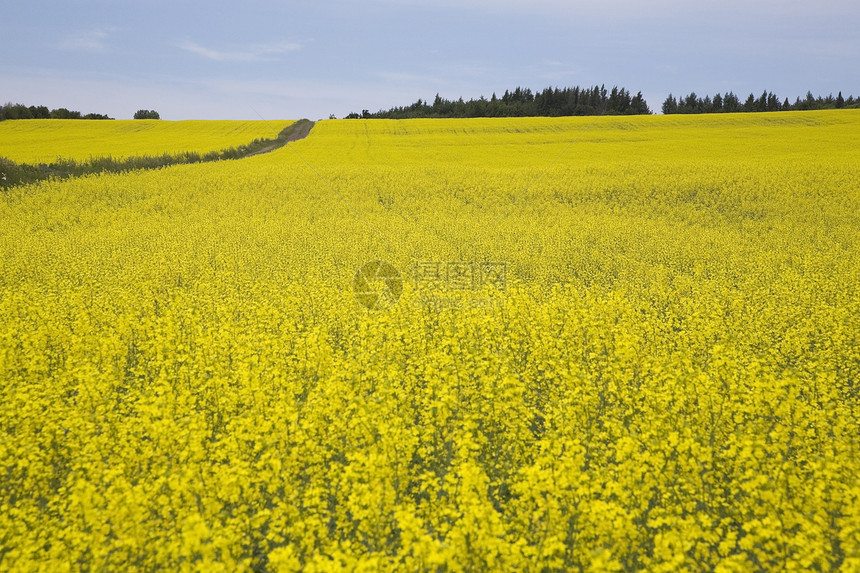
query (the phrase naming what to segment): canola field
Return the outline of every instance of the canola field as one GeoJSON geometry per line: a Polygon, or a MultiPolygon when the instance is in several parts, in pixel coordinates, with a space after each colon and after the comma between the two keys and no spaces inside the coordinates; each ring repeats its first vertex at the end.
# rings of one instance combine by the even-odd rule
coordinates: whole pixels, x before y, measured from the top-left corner
{"type": "Polygon", "coordinates": [[[87,161],[92,158],[109,157],[119,160],[135,156],[156,156],[189,152],[205,153],[246,144],[255,139],[272,139],[292,121],[204,121],[198,120],[176,121],[142,120],[39,120],[0,121],[0,156],[18,163],[36,164],[53,162],[57,159],[87,161]]]}
{"type": "Polygon", "coordinates": [[[855,143],[860,111],[768,114],[479,120],[318,121],[308,137],[271,153],[238,160],[40,183],[0,193],[0,567],[10,571],[772,571],[860,571],[860,150],[855,143]]]}

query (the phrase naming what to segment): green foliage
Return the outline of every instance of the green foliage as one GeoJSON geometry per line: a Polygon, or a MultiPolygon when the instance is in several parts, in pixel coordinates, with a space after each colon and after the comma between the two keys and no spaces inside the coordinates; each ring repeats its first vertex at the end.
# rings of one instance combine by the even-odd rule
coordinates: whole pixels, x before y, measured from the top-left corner
{"type": "Polygon", "coordinates": [[[6,120],[25,119],[113,119],[106,115],[91,113],[83,115],[78,111],[73,111],[66,108],[59,108],[50,110],[45,106],[27,106],[17,103],[8,102],[0,107],[0,121],[6,120]]]}
{"type": "Polygon", "coordinates": [[[159,120],[160,116],[158,112],[154,110],[141,109],[134,113],[133,119],[150,119],[159,120]]]}
{"type": "Polygon", "coordinates": [[[669,95],[663,103],[662,108],[663,114],[668,114],[677,113],[678,103],[674,96],[670,93],[669,95]]]}
{"type": "Polygon", "coordinates": [[[360,114],[352,112],[345,119],[372,119],[452,118],[505,117],[551,117],[597,115],[631,115],[652,113],[640,90],[635,96],[624,88],[614,87],[608,91],[603,85],[589,88],[571,87],[561,89],[548,87],[540,92],[533,92],[529,89],[518,87],[513,91],[506,91],[500,99],[494,93],[489,100],[482,96],[477,99],[449,101],[437,94],[432,104],[420,99],[407,107],[397,107],[372,113],[365,109],[360,114]]]}
{"type": "Polygon", "coordinates": [[[65,108],[60,108],[51,111],[50,116],[51,119],[81,119],[82,117],[80,111],[72,111],[65,108]]]}
{"type": "Polygon", "coordinates": [[[7,188],[26,183],[43,178],[38,167],[22,164],[20,165],[3,157],[0,157],[0,190],[4,190],[7,188]]]}
{"type": "Polygon", "coordinates": [[[794,104],[790,104],[787,97],[782,101],[772,92],[765,91],[757,98],[751,92],[743,104],[733,92],[728,92],[723,95],[718,93],[712,98],[707,96],[703,99],[692,92],[687,96],[676,100],[671,93],[663,103],[662,110],[664,114],[714,113],[759,112],[837,109],[848,107],[855,107],[860,101],[851,96],[847,99],[843,98],[841,90],[836,98],[831,94],[826,97],[819,96],[815,98],[810,91],[802,101],[798,96],[794,104]]]}

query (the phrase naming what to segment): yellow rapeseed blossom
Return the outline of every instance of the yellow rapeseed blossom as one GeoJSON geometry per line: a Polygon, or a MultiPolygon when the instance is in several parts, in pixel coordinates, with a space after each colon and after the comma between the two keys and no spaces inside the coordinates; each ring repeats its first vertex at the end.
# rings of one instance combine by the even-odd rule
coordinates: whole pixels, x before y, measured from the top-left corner
{"type": "Polygon", "coordinates": [[[118,160],[136,156],[159,156],[165,154],[175,155],[187,152],[205,153],[239,146],[257,139],[271,139],[291,121],[203,121],[197,120],[175,121],[145,120],[79,120],[39,119],[0,122],[0,156],[18,163],[36,164],[53,162],[57,159],[87,161],[93,158],[108,157],[118,160]]]}
{"type": "MultiPolygon", "coordinates": [[[[860,149],[855,144],[860,111],[736,115],[318,122],[308,138],[248,159],[45,182],[0,192],[0,567],[9,571],[679,571],[860,570],[860,149]],[[353,293],[357,272],[369,261],[386,261],[400,273],[364,277],[363,288],[387,291],[386,307],[375,311],[353,293]]],[[[100,130],[103,123],[67,122],[57,130],[100,130]]],[[[113,155],[153,152],[144,142],[113,155]]]]}

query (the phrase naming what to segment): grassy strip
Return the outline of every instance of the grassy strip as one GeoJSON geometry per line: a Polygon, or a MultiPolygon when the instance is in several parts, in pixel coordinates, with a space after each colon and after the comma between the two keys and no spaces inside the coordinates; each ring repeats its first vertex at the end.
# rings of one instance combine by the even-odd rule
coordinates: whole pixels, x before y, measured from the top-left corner
{"type": "Polygon", "coordinates": [[[286,127],[273,139],[256,139],[248,144],[205,153],[191,152],[153,156],[148,155],[117,159],[110,157],[94,157],[82,162],[71,159],[59,159],[53,163],[34,165],[16,163],[0,156],[0,190],[48,179],[74,177],[97,173],[113,173],[143,169],[155,169],[172,165],[198,163],[242,158],[272,151],[281,147],[290,142],[305,136],[313,125],[311,121],[302,119],[286,127]]]}

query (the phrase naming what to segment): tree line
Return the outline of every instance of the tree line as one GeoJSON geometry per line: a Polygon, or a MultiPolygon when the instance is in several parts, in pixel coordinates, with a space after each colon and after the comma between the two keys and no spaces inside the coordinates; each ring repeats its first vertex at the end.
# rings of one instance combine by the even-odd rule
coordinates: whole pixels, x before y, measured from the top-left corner
{"type": "Polygon", "coordinates": [[[809,91],[804,99],[797,97],[794,103],[789,102],[788,98],[782,100],[773,93],[765,90],[758,98],[751,92],[743,103],[732,91],[722,94],[718,93],[711,98],[708,94],[703,98],[692,92],[687,96],[676,98],[670,93],[662,105],[662,113],[667,114],[686,114],[787,111],[860,108],[860,99],[849,96],[846,100],[840,91],[836,97],[831,94],[825,97],[820,96],[816,97],[809,91]]]}
{"type": "Polygon", "coordinates": [[[432,103],[420,99],[411,105],[372,112],[366,109],[359,113],[350,113],[346,119],[470,118],[479,117],[518,117],[539,116],[558,117],[563,116],[652,114],[640,90],[635,96],[625,88],[614,87],[609,91],[603,85],[587,88],[578,87],[550,88],[534,92],[527,88],[518,87],[512,91],[507,90],[500,98],[494,92],[489,100],[483,96],[465,101],[462,97],[454,101],[442,98],[438,93],[432,103]]]}
{"type": "MultiPolygon", "coordinates": [[[[110,120],[115,119],[103,114],[92,113],[84,114],[78,111],[73,111],[66,108],[59,108],[50,110],[45,106],[27,106],[23,104],[8,102],[0,107],[0,121],[22,119],[77,119],[100,120],[110,120]]],[[[134,119],[160,119],[159,113],[154,110],[140,109],[134,115],[134,119]]]]}
{"type": "Polygon", "coordinates": [[[18,103],[14,104],[10,102],[0,106],[0,121],[6,120],[25,119],[85,119],[108,120],[113,119],[106,115],[94,113],[83,114],[79,111],[75,111],[64,108],[50,109],[45,106],[28,106],[18,103]]]}

